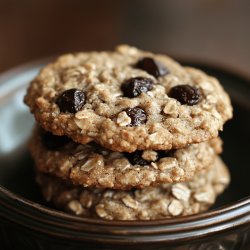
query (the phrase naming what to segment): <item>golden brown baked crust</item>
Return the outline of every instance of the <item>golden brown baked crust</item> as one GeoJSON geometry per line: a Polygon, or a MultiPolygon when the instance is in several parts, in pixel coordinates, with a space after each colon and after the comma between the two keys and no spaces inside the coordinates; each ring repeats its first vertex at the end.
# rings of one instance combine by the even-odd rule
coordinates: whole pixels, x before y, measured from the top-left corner
{"type": "Polygon", "coordinates": [[[36,119],[43,128],[57,135],[67,135],[77,142],[84,144],[93,141],[114,151],[127,152],[132,152],[136,150],[165,150],[184,147],[189,144],[205,141],[218,136],[218,132],[226,121],[232,117],[232,109],[229,98],[219,83],[217,79],[209,76],[199,70],[187,67],[183,67],[170,58],[164,55],[158,55],[142,51],[135,48],[123,45],[112,52],[93,52],[63,55],[53,63],[46,66],[32,82],[25,97],[25,102],[30,108],[36,119]],[[65,91],[76,87],[85,93],[86,103],[74,113],[60,111],[58,104],[58,97],[65,91]],[[182,104],[177,100],[168,96],[172,87],[186,84],[198,88],[201,94],[201,100],[196,104],[191,106],[182,104]],[[151,90],[144,92],[133,98],[125,97],[121,87],[124,82],[133,77],[141,77],[149,79],[154,83],[151,90]],[[169,73],[157,78],[143,70],[134,66],[142,57],[150,57],[159,62],[167,68],[169,73]],[[130,127],[131,119],[124,110],[139,107],[145,111],[146,117],[146,123],[130,127]]]}
{"type": "Polygon", "coordinates": [[[173,150],[170,152],[147,150],[138,153],[126,153],[114,152],[103,148],[95,144],[87,144],[85,145],[77,144],[71,141],[63,147],[57,150],[49,150],[43,145],[41,130],[37,127],[35,130],[30,142],[30,150],[38,170],[45,173],[49,173],[61,178],[86,187],[93,187],[119,189],[141,188],[162,183],[183,182],[191,179],[202,170],[207,169],[212,165],[215,159],[216,155],[222,151],[222,143],[220,139],[216,138],[211,141],[187,146],[186,148],[173,150]]]}
{"type": "Polygon", "coordinates": [[[46,200],[54,204],[57,208],[82,217],[96,217],[109,220],[152,220],[193,214],[207,210],[215,201],[217,196],[224,190],[229,183],[230,177],[227,168],[219,157],[216,157],[215,162],[208,171],[204,171],[194,177],[192,181],[184,183],[169,184],[165,184],[155,187],[148,187],[143,189],[128,191],[96,189],[91,189],[73,185],[63,181],[61,179],[37,172],[37,182],[46,200]]]}

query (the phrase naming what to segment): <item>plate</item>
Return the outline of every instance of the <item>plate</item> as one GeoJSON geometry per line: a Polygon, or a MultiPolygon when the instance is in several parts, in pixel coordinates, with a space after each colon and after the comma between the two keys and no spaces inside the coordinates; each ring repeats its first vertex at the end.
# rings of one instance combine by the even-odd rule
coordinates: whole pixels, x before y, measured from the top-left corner
{"type": "MultiPolygon", "coordinates": [[[[79,218],[62,215],[52,209],[48,210],[34,181],[33,162],[27,148],[27,142],[32,131],[34,120],[28,109],[23,103],[23,98],[26,89],[29,83],[36,75],[40,69],[48,60],[46,59],[41,61],[22,66],[5,73],[0,76],[0,115],[1,119],[0,134],[0,207],[2,201],[4,212],[9,205],[10,211],[14,210],[13,205],[16,199],[26,207],[30,204],[40,211],[44,217],[50,216],[48,211],[52,211],[56,217],[57,216],[74,221],[81,222],[79,218]]],[[[196,223],[198,219],[206,219],[206,223],[210,225],[209,218],[215,215],[220,217],[220,212],[231,211],[237,215],[242,208],[242,218],[238,225],[244,224],[249,225],[250,219],[250,187],[249,183],[250,169],[250,158],[249,154],[250,144],[250,82],[246,77],[230,71],[202,63],[197,63],[190,61],[187,62],[183,60],[183,64],[194,66],[203,70],[209,74],[218,78],[231,97],[234,109],[234,118],[225,125],[221,136],[224,142],[224,150],[222,157],[228,166],[232,177],[231,183],[228,189],[220,196],[215,204],[210,210],[212,213],[206,213],[186,219],[180,219],[177,226],[179,231],[181,223],[190,222],[194,226],[202,222],[196,223]]],[[[172,229],[164,227],[164,219],[160,222],[147,222],[133,223],[139,227],[141,238],[137,235],[136,242],[143,244],[149,241],[165,242],[173,241],[173,236],[165,235],[163,231],[172,229]],[[155,230],[155,235],[147,235],[150,229],[155,230]],[[159,235],[156,233],[159,228],[159,235]]],[[[117,244],[117,242],[126,242],[129,246],[135,240],[125,235],[128,234],[134,235],[135,231],[131,227],[132,223],[116,223],[117,227],[117,231],[109,228],[115,226],[110,222],[99,222],[93,220],[93,224],[102,226],[98,229],[96,225],[95,229],[103,232],[103,224],[108,228],[103,239],[109,235],[110,244],[117,244]],[[126,231],[121,230],[119,226],[126,231]]],[[[184,235],[180,232],[178,238],[187,240],[187,246],[200,245],[195,241],[190,242],[191,237],[198,238],[191,230],[190,234],[184,235]]],[[[225,218],[225,224],[219,225],[214,232],[223,231],[225,228],[230,229],[234,232],[234,227],[237,223],[230,223],[225,218]]],[[[22,232],[22,226],[31,222],[25,219],[22,225],[18,218],[9,230],[17,230],[15,225],[21,224],[20,235],[22,232]]],[[[238,244],[246,241],[240,233],[239,238],[229,243],[226,239],[226,244],[238,244]]],[[[208,234],[213,234],[213,229],[205,231],[198,236],[204,238],[205,242],[211,242],[206,238],[208,234]]],[[[46,239],[52,235],[52,231],[48,229],[46,239]]],[[[11,220],[11,218],[2,214],[5,221],[11,220]]],[[[35,237],[28,234],[27,238],[32,241],[35,237]]],[[[4,239],[11,244],[12,240],[8,237],[4,239]]],[[[99,242],[102,238],[102,233],[99,232],[99,242]]],[[[45,244],[39,240],[39,246],[45,244]]],[[[6,232],[8,227],[4,227],[3,232],[6,232]]],[[[91,219],[86,222],[91,224],[91,219]]],[[[1,206],[0,208],[0,219],[1,217],[1,206]]],[[[101,249],[94,247],[90,249],[101,249]]],[[[39,230],[39,228],[33,229],[31,230],[39,230]]],[[[150,249],[159,249],[157,248],[147,248],[150,249]]],[[[174,223],[171,220],[169,224],[174,223]]],[[[220,236],[219,232],[216,237],[220,236]]],[[[61,242],[61,247],[64,247],[61,242]]]]}

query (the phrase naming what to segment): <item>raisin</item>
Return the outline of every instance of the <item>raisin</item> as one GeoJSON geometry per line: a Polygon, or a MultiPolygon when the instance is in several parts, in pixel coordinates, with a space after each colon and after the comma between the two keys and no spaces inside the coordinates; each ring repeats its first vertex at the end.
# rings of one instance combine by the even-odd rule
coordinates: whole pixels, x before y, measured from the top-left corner
{"type": "Polygon", "coordinates": [[[175,151],[176,150],[160,150],[156,152],[158,153],[158,159],[164,158],[167,157],[172,157],[175,151]]]}
{"type": "Polygon", "coordinates": [[[65,112],[74,113],[78,112],[84,106],[85,102],[85,93],[82,91],[78,89],[73,88],[65,91],[57,98],[56,103],[59,107],[61,112],[65,112]]]}
{"type": "Polygon", "coordinates": [[[153,83],[152,79],[141,77],[133,77],[135,78],[131,78],[124,82],[121,86],[121,88],[124,94],[124,96],[132,98],[137,96],[144,92],[145,93],[153,88],[153,83]]]}
{"type": "Polygon", "coordinates": [[[173,87],[170,91],[168,95],[170,95],[168,96],[174,98],[177,100],[182,104],[186,104],[190,106],[197,104],[200,100],[201,98],[201,94],[198,88],[188,85],[180,85],[173,87]]]}
{"type": "Polygon", "coordinates": [[[138,126],[146,123],[147,119],[147,116],[145,111],[139,107],[134,107],[136,108],[128,108],[124,110],[131,119],[131,123],[127,126],[138,126]]]}
{"type": "Polygon", "coordinates": [[[157,78],[161,76],[163,76],[169,73],[169,71],[163,64],[158,61],[157,61],[152,58],[148,57],[143,57],[145,58],[140,59],[136,65],[135,67],[146,71],[148,74],[152,75],[157,78]]]}
{"type": "Polygon", "coordinates": [[[142,153],[144,152],[139,150],[137,151],[136,151],[132,153],[124,153],[124,155],[128,158],[129,162],[133,165],[140,165],[142,166],[151,164],[150,163],[150,161],[148,161],[142,158],[142,153]]]}
{"type": "MultiPolygon", "coordinates": [[[[153,161],[149,161],[142,158],[143,151],[142,150],[138,150],[132,153],[124,153],[124,155],[128,158],[129,162],[133,165],[139,165],[143,166],[148,165],[153,161]]],[[[157,159],[154,161],[152,162],[156,162],[160,159],[166,157],[172,157],[175,151],[176,150],[160,150],[158,151],[157,152],[157,159]]]]}

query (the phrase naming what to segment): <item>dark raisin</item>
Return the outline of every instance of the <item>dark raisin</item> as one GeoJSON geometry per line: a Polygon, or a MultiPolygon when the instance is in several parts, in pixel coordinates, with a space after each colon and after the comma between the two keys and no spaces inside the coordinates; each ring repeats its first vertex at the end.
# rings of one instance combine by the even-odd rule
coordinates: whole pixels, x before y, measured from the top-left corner
{"type": "Polygon", "coordinates": [[[78,89],[73,88],[65,91],[57,98],[56,103],[59,107],[61,112],[67,112],[74,113],[78,112],[82,108],[85,103],[85,93],[78,89]]]}
{"type": "Polygon", "coordinates": [[[137,68],[144,70],[149,74],[152,75],[157,78],[158,77],[163,76],[169,73],[169,71],[163,64],[158,61],[157,61],[152,58],[148,57],[143,57],[145,58],[140,59],[136,65],[136,69],[137,68]]]}
{"type": "Polygon", "coordinates": [[[128,158],[129,162],[133,165],[140,165],[142,166],[151,164],[150,163],[150,161],[148,161],[142,158],[142,153],[144,152],[139,150],[137,151],[136,151],[132,153],[124,153],[124,155],[128,158]]]}
{"type": "Polygon", "coordinates": [[[159,150],[158,152],[157,150],[158,155],[158,159],[159,159],[166,157],[170,157],[174,155],[172,154],[176,151],[174,150],[159,150]]]}
{"type": "Polygon", "coordinates": [[[138,126],[146,123],[147,119],[147,117],[146,112],[142,109],[138,107],[134,107],[136,108],[128,108],[124,110],[131,119],[131,123],[127,126],[138,126]]]}
{"type": "Polygon", "coordinates": [[[153,80],[148,78],[140,77],[133,77],[135,78],[131,78],[124,82],[121,86],[121,88],[124,94],[124,96],[132,98],[137,96],[144,92],[145,93],[153,88],[153,80]]]}
{"type": "MultiPolygon", "coordinates": [[[[129,161],[132,165],[138,165],[145,166],[143,165],[148,165],[153,161],[149,161],[142,158],[143,151],[139,150],[136,151],[132,153],[124,153],[125,157],[127,157],[129,161]]],[[[157,152],[157,159],[154,159],[156,160],[152,162],[156,162],[160,159],[166,157],[172,157],[175,151],[176,150],[160,150],[158,151],[157,152]]]]}
{"type": "Polygon", "coordinates": [[[173,87],[170,91],[168,95],[170,95],[168,96],[174,98],[177,100],[182,104],[186,104],[190,106],[197,104],[200,100],[201,98],[201,94],[198,88],[188,85],[180,85],[173,87]]]}
{"type": "Polygon", "coordinates": [[[56,136],[49,132],[45,131],[43,131],[41,137],[43,145],[49,150],[54,151],[61,149],[62,147],[71,142],[71,139],[66,136],[56,136]]]}

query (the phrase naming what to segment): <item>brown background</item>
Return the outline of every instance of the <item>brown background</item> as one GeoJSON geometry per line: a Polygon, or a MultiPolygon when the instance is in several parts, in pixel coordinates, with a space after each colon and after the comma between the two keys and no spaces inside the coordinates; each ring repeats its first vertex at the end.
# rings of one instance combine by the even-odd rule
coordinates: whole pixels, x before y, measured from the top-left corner
{"type": "Polygon", "coordinates": [[[250,0],[244,0],[129,0],[37,0],[0,0],[0,72],[21,63],[47,56],[65,52],[94,49],[111,49],[118,43],[128,43],[145,49],[164,52],[202,59],[230,66],[250,74],[250,13],[250,0]]]}

